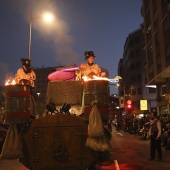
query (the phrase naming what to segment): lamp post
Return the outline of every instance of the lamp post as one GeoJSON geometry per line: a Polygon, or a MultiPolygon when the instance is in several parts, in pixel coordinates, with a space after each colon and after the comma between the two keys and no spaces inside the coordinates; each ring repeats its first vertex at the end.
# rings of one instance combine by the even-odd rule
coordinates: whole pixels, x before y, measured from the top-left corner
{"type": "Polygon", "coordinates": [[[119,111],[120,107],[118,106],[116,106],[117,112],[117,117],[120,117],[120,109],[119,111]]]}
{"type": "Polygon", "coordinates": [[[37,17],[33,17],[32,13],[31,12],[29,19],[29,33],[28,48],[28,59],[30,59],[31,51],[31,45],[32,31],[32,21],[38,19],[43,19],[47,22],[51,22],[53,19],[53,18],[52,14],[46,13],[41,17],[42,16],[37,17]]]}
{"type": "Polygon", "coordinates": [[[30,55],[31,45],[31,41],[32,27],[32,13],[29,19],[29,35],[28,48],[28,59],[30,59],[30,55]]]}
{"type": "Polygon", "coordinates": [[[37,93],[38,97],[38,101],[39,101],[39,97],[40,93],[37,93]]]}
{"type": "MultiPolygon", "coordinates": [[[[38,118],[40,114],[40,104],[39,99],[40,93],[37,93],[38,97],[37,103],[36,106],[38,108],[37,117],[35,118],[38,118]]],[[[36,108],[36,110],[37,110],[37,109],[36,108]]]]}

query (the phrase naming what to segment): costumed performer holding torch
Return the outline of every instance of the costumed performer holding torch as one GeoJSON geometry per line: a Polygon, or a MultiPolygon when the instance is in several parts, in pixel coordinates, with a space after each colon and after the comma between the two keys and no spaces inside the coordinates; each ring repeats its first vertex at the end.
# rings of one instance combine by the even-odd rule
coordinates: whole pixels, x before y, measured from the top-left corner
{"type": "Polygon", "coordinates": [[[34,88],[35,84],[34,82],[36,78],[36,74],[35,73],[31,67],[31,60],[26,58],[27,59],[21,58],[22,66],[22,68],[19,68],[15,76],[15,80],[16,84],[25,85],[29,85],[30,87],[30,94],[31,92],[30,100],[31,114],[34,115],[35,115],[35,104],[32,94],[32,89],[34,88]]]}
{"type": "MultiPolygon", "coordinates": [[[[91,149],[91,151],[95,159],[97,164],[106,166],[112,164],[112,162],[110,158],[111,145],[110,142],[111,136],[110,131],[108,137],[105,133],[105,130],[103,125],[103,121],[101,115],[97,106],[98,101],[95,100],[91,102],[92,109],[91,109],[88,121],[89,121],[88,130],[88,137],[86,141],[86,146],[91,149]]],[[[82,63],[79,67],[79,71],[78,69],[76,73],[77,75],[77,80],[81,80],[85,77],[88,79],[95,80],[95,76],[103,78],[106,74],[107,73],[101,71],[103,70],[97,65],[99,64],[95,64],[94,61],[95,56],[93,51],[85,51],[84,56],[85,54],[85,58],[87,61],[87,63],[82,63]]],[[[84,103],[84,94],[83,92],[82,101],[82,111],[83,113],[84,103]]],[[[95,169],[95,165],[92,166],[91,169],[95,169]]]]}
{"type": "Polygon", "coordinates": [[[77,78],[75,79],[80,80],[81,80],[83,76],[85,76],[89,78],[93,78],[94,75],[99,77],[103,77],[105,76],[105,72],[102,72],[101,68],[97,65],[99,64],[95,64],[94,61],[95,56],[93,51],[86,51],[84,52],[85,58],[87,61],[87,63],[83,63],[79,66],[79,70],[77,70],[76,75],[77,73],[77,78]]]}

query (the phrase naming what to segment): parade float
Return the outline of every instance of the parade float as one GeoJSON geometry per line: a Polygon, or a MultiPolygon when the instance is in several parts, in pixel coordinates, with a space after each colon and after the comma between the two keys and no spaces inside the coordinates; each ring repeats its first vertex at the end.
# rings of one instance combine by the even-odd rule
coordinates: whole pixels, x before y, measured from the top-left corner
{"type": "MultiPolygon", "coordinates": [[[[78,81],[72,80],[66,81],[56,80],[56,77],[62,77],[57,71],[58,76],[53,72],[49,77],[47,92],[46,107],[47,111],[45,116],[36,120],[32,117],[30,101],[31,95],[29,86],[14,84],[16,83],[5,85],[5,123],[17,127],[18,133],[21,140],[22,151],[16,155],[23,164],[23,165],[32,170],[80,170],[93,169],[98,157],[95,157],[93,148],[87,147],[87,138],[89,142],[89,115],[92,110],[97,109],[97,114],[101,114],[101,121],[107,119],[109,110],[108,102],[109,98],[109,83],[108,78],[89,80],[78,81]],[[97,105],[91,106],[91,101],[97,101],[97,105]]],[[[100,146],[107,145],[107,141],[105,139],[105,135],[102,129],[100,134],[95,136],[90,137],[97,139],[100,146]]],[[[107,152],[109,147],[106,146],[104,149],[100,148],[97,152],[107,152]]],[[[73,72],[71,73],[64,73],[68,79],[68,75],[73,76],[73,72]]],[[[7,160],[8,155],[2,154],[2,158],[6,156],[7,160]]],[[[117,77],[114,81],[118,81],[117,77]]],[[[9,159],[13,157],[9,157],[9,159]]]]}

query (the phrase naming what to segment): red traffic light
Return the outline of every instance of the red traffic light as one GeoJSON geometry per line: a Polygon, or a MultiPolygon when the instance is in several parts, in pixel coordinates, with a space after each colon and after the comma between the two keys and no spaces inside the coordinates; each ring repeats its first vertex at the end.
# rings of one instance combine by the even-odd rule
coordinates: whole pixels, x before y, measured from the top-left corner
{"type": "Polygon", "coordinates": [[[131,99],[130,101],[129,99],[126,104],[126,108],[127,110],[131,110],[133,106],[132,103],[131,99]]]}
{"type": "Polygon", "coordinates": [[[132,107],[131,103],[130,105],[129,103],[127,106],[128,109],[131,109],[132,107]]]}

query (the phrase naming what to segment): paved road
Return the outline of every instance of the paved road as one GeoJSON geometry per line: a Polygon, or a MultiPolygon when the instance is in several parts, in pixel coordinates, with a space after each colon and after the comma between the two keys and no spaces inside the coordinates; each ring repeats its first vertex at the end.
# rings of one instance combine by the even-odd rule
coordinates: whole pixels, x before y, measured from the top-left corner
{"type": "MultiPolygon", "coordinates": [[[[162,162],[154,161],[150,161],[148,160],[149,156],[149,140],[143,141],[144,140],[139,140],[139,138],[140,137],[125,133],[121,131],[117,132],[114,128],[112,134],[112,144],[113,150],[111,153],[113,161],[114,159],[114,164],[109,166],[110,167],[97,167],[97,170],[148,170],[170,170],[170,151],[167,151],[163,150],[163,160],[162,162]]],[[[18,160],[0,160],[0,170],[29,170],[23,166],[18,160]]]]}
{"type": "Polygon", "coordinates": [[[112,145],[113,147],[112,156],[114,160],[117,160],[120,170],[170,170],[170,151],[166,151],[163,149],[162,148],[163,157],[163,161],[161,162],[154,160],[156,161],[149,161],[148,158],[150,157],[149,150],[150,152],[149,144],[149,140],[143,141],[145,140],[139,140],[139,136],[133,136],[135,135],[125,133],[121,131],[117,131],[114,129],[113,128],[112,135],[112,145]]]}

